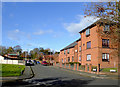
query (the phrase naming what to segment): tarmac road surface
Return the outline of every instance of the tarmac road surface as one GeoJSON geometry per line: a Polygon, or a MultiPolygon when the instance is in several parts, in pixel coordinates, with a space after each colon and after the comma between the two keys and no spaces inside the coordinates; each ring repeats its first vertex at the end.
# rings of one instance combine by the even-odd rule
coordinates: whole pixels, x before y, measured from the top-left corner
{"type": "Polygon", "coordinates": [[[101,85],[107,86],[108,84],[109,86],[110,87],[118,87],[118,80],[104,79],[100,79],[88,77],[82,76],[73,72],[65,71],[64,69],[56,68],[52,66],[43,66],[39,64],[38,65],[32,66],[32,68],[34,72],[35,76],[33,78],[20,81],[7,82],[3,83],[3,85],[1,86],[6,87],[14,87],[12,86],[21,87],[84,87],[88,86],[86,87],[90,86],[93,87],[93,84],[95,87],[97,86],[101,87],[101,85]]]}

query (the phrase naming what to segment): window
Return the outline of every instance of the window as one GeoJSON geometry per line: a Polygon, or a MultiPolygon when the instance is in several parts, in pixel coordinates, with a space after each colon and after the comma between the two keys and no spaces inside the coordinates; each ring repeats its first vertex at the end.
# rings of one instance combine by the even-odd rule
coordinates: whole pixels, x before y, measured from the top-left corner
{"type": "Polygon", "coordinates": [[[65,64],[66,62],[66,57],[64,60],[65,64]]]}
{"type": "Polygon", "coordinates": [[[85,44],[82,45],[85,46],[85,44]]]}
{"type": "Polygon", "coordinates": [[[74,51],[77,52],[77,50],[74,51]]]}
{"type": "Polygon", "coordinates": [[[64,53],[65,55],[65,51],[64,49],[64,53]]]}
{"type": "Polygon", "coordinates": [[[91,47],[91,41],[87,42],[87,49],[90,49],[91,47]]]}
{"type": "Polygon", "coordinates": [[[63,62],[63,57],[62,59],[62,64],[63,62]]]}
{"type": "Polygon", "coordinates": [[[79,48],[79,51],[81,51],[81,45],[79,48]]]}
{"type": "Polygon", "coordinates": [[[86,36],[89,36],[90,35],[90,31],[89,27],[86,31],[86,36]]]}
{"type": "Polygon", "coordinates": [[[107,53],[103,53],[102,56],[102,61],[109,61],[109,54],[107,53]]]}
{"type": "Polygon", "coordinates": [[[109,47],[109,39],[102,39],[102,46],[103,48],[108,47],[109,47]]]}
{"type": "Polygon", "coordinates": [[[81,56],[79,56],[79,61],[81,61],[81,56]]]}
{"type": "Polygon", "coordinates": [[[70,57],[68,57],[68,62],[70,62],[70,57]]]}
{"type": "Polygon", "coordinates": [[[91,55],[89,54],[87,54],[87,61],[91,61],[91,55]]]}
{"type": "Polygon", "coordinates": [[[69,55],[69,51],[70,51],[68,48],[67,52],[69,55]]]}
{"type": "Polygon", "coordinates": [[[102,30],[105,31],[109,31],[110,30],[110,26],[109,25],[105,25],[104,29],[102,30]]]}
{"type": "Polygon", "coordinates": [[[74,62],[74,57],[72,55],[72,62],[74,62]]]}

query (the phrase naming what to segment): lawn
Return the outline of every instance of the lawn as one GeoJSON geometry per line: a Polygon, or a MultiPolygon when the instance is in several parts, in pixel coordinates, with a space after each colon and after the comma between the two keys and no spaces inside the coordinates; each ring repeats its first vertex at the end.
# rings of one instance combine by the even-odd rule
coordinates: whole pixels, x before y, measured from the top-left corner
{"type": "Polygon", "coordinates": [[[110,72],[111,69],[116,70],[117,72],[117,68],[103,68],[102,71],[103,72],[110,72]]]}
{"type": "Polygon", "coordinates": [[[0,72],[1,73],[2,71],[2,74],[0,76],[4,77],[9,76],[20,76],[22,71],[26,68],[25,67],[24,65],[20,65],[10,64],[0,64],[1,67],[0,72]]]}

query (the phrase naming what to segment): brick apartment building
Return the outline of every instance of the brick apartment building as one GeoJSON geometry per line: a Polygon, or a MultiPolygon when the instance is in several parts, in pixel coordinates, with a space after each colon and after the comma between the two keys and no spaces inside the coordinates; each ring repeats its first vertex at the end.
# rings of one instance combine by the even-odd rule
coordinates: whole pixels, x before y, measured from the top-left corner
{"type": "Polygon", "coordinates": [[[107,24],[104,26],[98,27],[97,24],[102,24],[101,19],[100,19],[98,20],[92,24],[81,31],[80,32],[79,31],[81,38],[77,40],[71,44],[64,48],[60,50],[59,58],[59,62],[65,63],[72,62],[78,62],[82,65],[88,66],[93,65],[91,66],[96,66],[100,69],[101,68],[109,68],[118,67],[118,56],[111,53],[111,52],[116,50],[115,48],[117,47],[112,46],[111,41],[111,39],[107,37],[103,36],[102,36],[97,32],[98,30],[99,29],[106,32],[110,32],[109,31],[110,26],[107,24]]]}

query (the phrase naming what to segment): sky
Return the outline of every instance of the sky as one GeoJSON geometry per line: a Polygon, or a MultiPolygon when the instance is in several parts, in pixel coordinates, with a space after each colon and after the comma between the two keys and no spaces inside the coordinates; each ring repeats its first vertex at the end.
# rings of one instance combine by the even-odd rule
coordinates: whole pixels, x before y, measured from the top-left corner
{"type": "Polygon", "coordinates": [[[23,50],[30,50],[37,47],[37,48],[42,47],[46,49],[47,48],[49,48],[56,51],[59,51],[66,46],[80,38],[80,36],[79,31],[80,31],[86,27],[88,25],[93,22],[94,17],[92,16],[85,18],[84,17],[84,16],[85,5],[90,3],[89,2],[85,3],[86,2],[3,2],[2,5],[2,45],[7,47],[11,46],[13,47],[17,45],[20,45],[23,50]]]}

